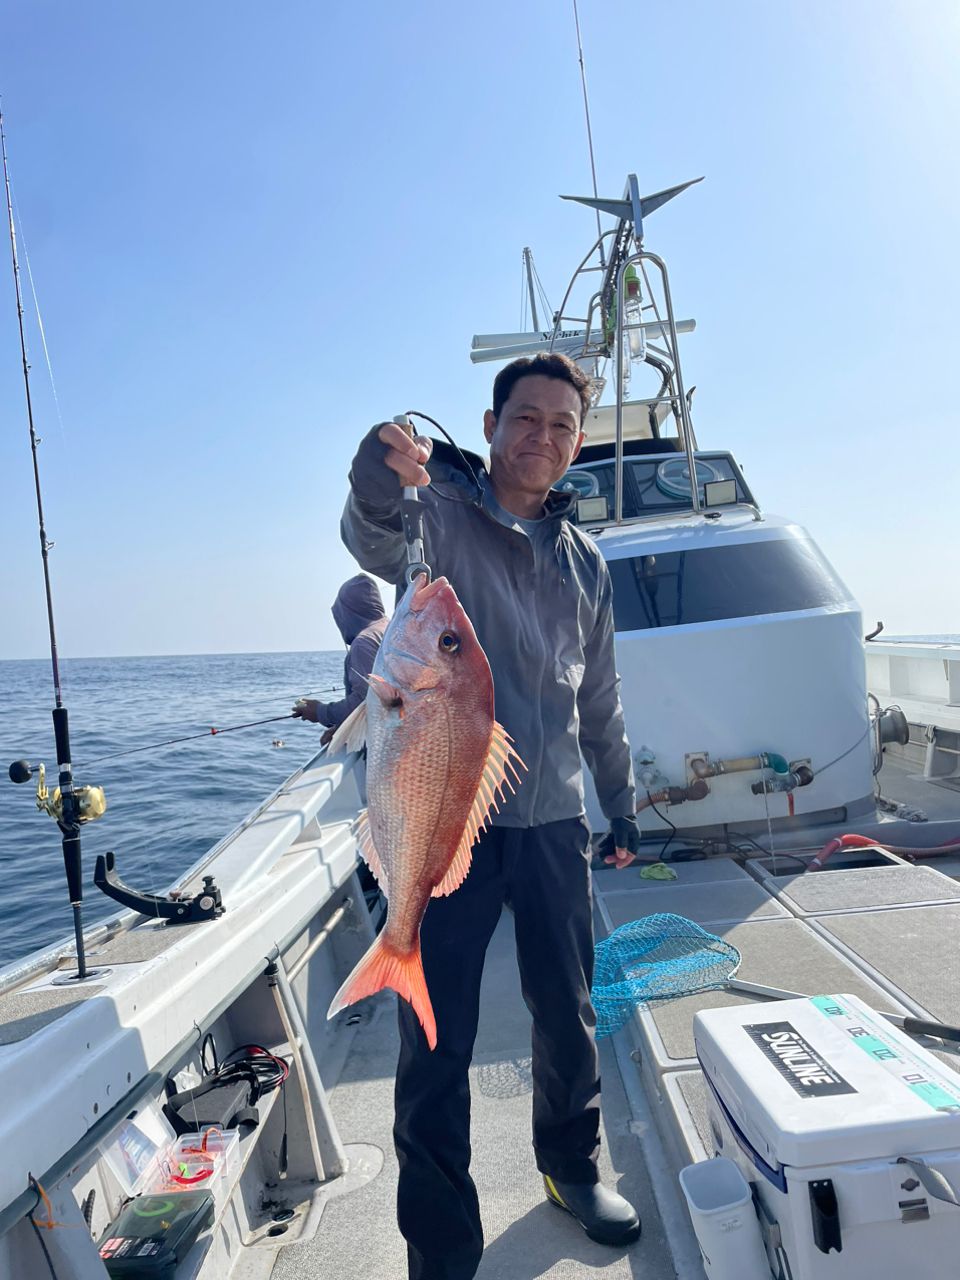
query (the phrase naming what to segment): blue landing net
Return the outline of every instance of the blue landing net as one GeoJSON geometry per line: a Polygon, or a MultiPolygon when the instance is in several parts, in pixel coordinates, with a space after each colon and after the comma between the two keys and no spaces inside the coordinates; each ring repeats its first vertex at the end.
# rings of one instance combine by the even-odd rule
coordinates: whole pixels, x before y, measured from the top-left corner
{"type": "Polygon", "coordinates": [[[625,1024],[639,1003],[679,997],[710,989],[722,988],[737,970],[742,958],[737,948],[684,917],[666,913],[657,913],[623,925],[596,945],[594,979],[591,997],[597,1016],[596,1037],[611,1035],[625,1024]]]}

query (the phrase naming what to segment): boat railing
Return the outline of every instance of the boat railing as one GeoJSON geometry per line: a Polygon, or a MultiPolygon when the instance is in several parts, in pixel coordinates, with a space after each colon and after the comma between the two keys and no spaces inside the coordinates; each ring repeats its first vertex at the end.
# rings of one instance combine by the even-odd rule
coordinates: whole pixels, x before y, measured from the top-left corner
{"type": "Polygon", "coordinates": [[[692,510],[698,515],[701,505],[695,466],[696,439],[682,373],[678,337],[679,331],[693,329],[693,323],[676,320],[666,263],[661,257],[643,247],[643,218],[692,184],[687,183],[647,196],[641,196],[636,174],[629,174],[622,200],[614,201],[585,197],[564,197],[617,216],[617,226],[599,236],[575,271],[554,320],[552,349],[557,350],[560,337],[572,323],[583,323],[583,342],[575,355],[565,342],[564,349],[582,364],[593,360],[597,401],[606,383],[600,372],[600,362],[613,356],[616,418],[614,524],[623,524],[624,408],[630,376],[630,340],[632,333],[639,337],[643,361],[658,371],[663,382],[657,400],[669,403],[673,412],[682,449],[687,459],[692,510]],[[584,318],[570,316],[566,311],[577,283],[590,270],[604,273],[601,287],[591,295],[584,318]],[[637,277],[632,316],[627,317],[628,277],[633,285],[638,267],[647,292],[647,303],[643,304],[637,277]],[[651,285],[647,266],[659,273],[660,301],[651,285]],[[644,311],[653,311],[654,321],[643,320],[644,311]],[[608,256],[603,252],[608,241],[612,242],[608,256]],[[599,255],[599,263],[592,263],[593,255],[599,255]]]}
{"type": "Polygon", "coordinates": [[[960,780],[960,643],[953,641],[933,642],[871,640],[864,643],[868,687],[880,703],[893,705],[901,711],[909,726],[909,740],[898,747],[890,743],[887,749],[920,763],[924,778],[952,783],[960,780]]]}
{"type": "Polygon", "coordinates": [[[621,261],[617,273],[617,283],[614,301],[616,309],[616,410],[615,479],[615,523],[620,524],[623,519],[623,408],[625,387],[623,351],[626,332],[624,296],[627,272],[630,267],[647,262],[656,267],[660,274],[663,289],[678,408],[677,423],[683,449],[686,455],[689,470],[691,499],[694,514],[699,513],[701,509],[694,454],[695,444],[688,400],[685,393],[679,354],[679,346],[666,265],[660,257],[641,248],[621,261]]]}
{"type": "MultiPolygon", "coordinates": [[[[290,774],[285,781],[232,829],[169,885],[158,889],[163,894],[182,894],[192,885],[198,885],[206,873],[214,871],[220,887],[234,895],[247,887],[301,838],[309,826],[322,813],[323,823],[351,822],[360,803],[353,786],[341,792],[341,785],[356,765],[356,756],[327,761],[322,751],[290,774]]],[[[74,937],[65,935],[62,939],[0,969],[0,997],[43,975],[54,971],[77,951],[74,937]]],[[[85,947],[93,953],[147,917],[135,910],[123,909],[84,930],[85,947]]]]}

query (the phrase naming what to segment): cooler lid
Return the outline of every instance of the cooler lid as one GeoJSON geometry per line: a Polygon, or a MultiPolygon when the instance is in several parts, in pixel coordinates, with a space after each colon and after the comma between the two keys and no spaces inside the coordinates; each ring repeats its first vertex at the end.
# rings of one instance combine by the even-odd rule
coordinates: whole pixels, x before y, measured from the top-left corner
{"type": "Polygon", "coordinates": [[[733,1119],[765,1160],[802,1167],[960,1148],[960,1076],[854,995],[836,995],[707,1010],[695,1014],[694,1033],[698,1056],[708,1081],[733,1119]]]}

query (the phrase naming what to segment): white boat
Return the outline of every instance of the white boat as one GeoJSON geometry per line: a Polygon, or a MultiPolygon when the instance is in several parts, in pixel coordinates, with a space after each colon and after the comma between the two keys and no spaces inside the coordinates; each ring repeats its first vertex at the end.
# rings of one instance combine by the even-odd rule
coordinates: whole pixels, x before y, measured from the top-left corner
{"type": "MultiPolygon", "coordinates": [[[[604,1176],[638,1204],[645,1226],[641,1242],[619,1254],[602,1249],[542,1200],[529,1133],[529,1022],[513,971],[511,935],[502,921],[489,952],[474,1070],[474,1168],[488,1238],[480,1279],[584,1275],[690,1277],[740,1275],[858,1277],[867,1235],[893,1260],[909,1247],[913,1276],[936,1276],[960,1214],[916,1178],[910,1194],[860,1198],[835,1153],[821,1180],[806,1236],[776,1199],[755,1144],[764,1115],[743,1103],[733,1161],[761,1209],[741,1219],[716,1195],[729,1225],[762,1235],[762,1257],[743,1248],[723,1272],[703,1241],[710,1206],[693,1226],[678,1174],[689,1165],[708,1167],[724,1138],[720,1087],[703,1075],[708,1041],[693,1043],[695,1014],[750,1006],[758,1020],[780,1006],[773,992],[851,996],[883,1015],[956,1025],[960,1018],[956,940],[960,917],[960,833],[960,645],[865,644],[859,607],[807,532],[788,519],[767,515],[730,451],[697,446],[665,266],[643,247],[644,219],[682,187],[644,200],[632,175],[621,200],[598,202],[616,221],[584,261],[550,330],[476,338],[474,355],[563,347],[598,378],[586,447],[565,482],[580,492],[577,520],[594,535],[612,571],[623,698],[637,765],[650,862],[666,855],[671,881],[596,869],[597,935],[655,913],[675,913],[741,950],[740,985],[636,1006],[623,1029],[604,1041],[604,1176]],[[631,401],[627,384],[651,367],[661,378],[657,394],[631,401]],[[582,316],[569,314],[588,269],[598,267],[582,316]],[[613,368],[613,403],[602,403],[603,364],[613,368]]],[[[213,1213],[176,1267],[176,1280],[281,1280],[300,1275],[387,1279],[404,1274],[404,1245],[395,1224],[391,1089],[396,1045],[391,995],[325,1019],[331,997],[376,929],[357,876],[357,758],[316,756],[159,898],[85,933],[87,979],[80,981],[71,940],[0,971],[0,1149],[0,1278],[100,1280],[107,1274],[154,1275],[155,1219],[141,1223],[138,1246],[117,1222],[126,1202],[151,1185],[170,1133],[165,1082],[185,1093],[239,1045],[259,1044],[290,1066],[283,1088],[267,1088],[211,1178],[213,1213]]],[[[912,1066],[949,1093],[959,1059],[949,1041],[924,1038],[912,1066]]],[[[180,1108],[201,1127],[202,1094],[180,1108]]],[[[115,869],[105,863],[97,879],[117,891],[115,869]]],[[[902,1275],[894,1261],[870,1274],[902,1275]]],[[[956,1187],[955,1162],[938,1169],[956,1187]]],[[[937,1117],[955,1133],[960,1114],[937,1117]]]]}

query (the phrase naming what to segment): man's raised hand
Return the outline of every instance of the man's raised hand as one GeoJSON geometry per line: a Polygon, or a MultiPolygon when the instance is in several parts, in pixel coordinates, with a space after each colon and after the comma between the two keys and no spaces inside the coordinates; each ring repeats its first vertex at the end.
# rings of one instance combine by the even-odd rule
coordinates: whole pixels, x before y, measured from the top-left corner
{"type": "Polygon", "coordinates": [[[387,448],[384,458],[385,465],[397,474],[401,485],[424,486],[430,484],[430,477],[424,465],[430,457],[432,450],[432,442],[426,437],[410,437],[401,425],[394,423],[384,423],[379,427],[378,438],[387,448]]]}

